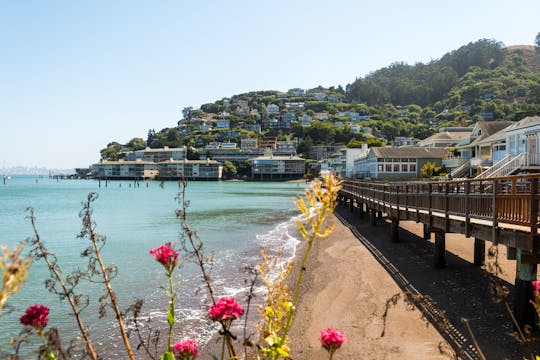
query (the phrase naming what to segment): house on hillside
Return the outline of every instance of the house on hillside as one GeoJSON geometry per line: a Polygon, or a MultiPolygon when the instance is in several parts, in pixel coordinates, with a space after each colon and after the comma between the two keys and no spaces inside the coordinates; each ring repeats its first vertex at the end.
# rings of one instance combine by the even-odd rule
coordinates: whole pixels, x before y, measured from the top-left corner
{"type": "Polygon", "coordinates": [[[279,114],[280,112],[279,106],[274,104],[270,104],[266,107],[266,111],[267,115],[275,114],[279,114]]]}
{"type": "Polygon", "coordinates": [[[354,169],[353,174],[360,177],[365,177],[375,179],[395,179],[420,178],[420,170],[425,163],[431,162],[438,166],[442,166],[442,159],[446,153],[446,149],[438,147],[429,148],[411,147],[373,147],[369,149],[367,156],[360,158],[354,160],[354,169]]]}
{"type": "Polygon", "coordinates": [[[314,92],[313,95],[314,99],[318,101],[322,101],[326,100],[327,94],[323,92],[314,92]]]}
{"type": "Polygon", "coordinates": [[[417,144],[420,147],[434,148],[436,147],[445,148],[457,145],[459,141],[466,138],[470,136],[472,128],[441,128],[439,132],[425,139],[419,141],[417,144]]]}

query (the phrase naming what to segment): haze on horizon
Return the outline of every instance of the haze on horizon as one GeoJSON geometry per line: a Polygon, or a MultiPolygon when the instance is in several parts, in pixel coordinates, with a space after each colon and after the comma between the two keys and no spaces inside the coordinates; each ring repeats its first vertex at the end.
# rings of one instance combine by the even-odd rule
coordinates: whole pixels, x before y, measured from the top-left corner
{"type": "Polygon", "coordinates": [[[146,137],[148,130],[175,126],[184,107],[195,107],[240,93],[257,90],[280,90],[346,85],[355,79],[397,61],[410,63],[427,62],[468,43],[482,38],[495,39],[507,45],[532,45],[539,28],[540,1],[532,0],[508,2],[500,0],[468,2],[463,0],[443,3],[424,0],[379,2],[302,0],[252,1],[242,0],[231,2],[213,0],[202,2],[157,1],[73,2],[62,0],[47,3],[35,0],[23,2],[0,2],[0,121],[4,135],[0,144],[0,168],[16,166],[59,168],[85,167],[99,160],[99,150],[112,141],[124,143],[135,137],[146,137]]]}

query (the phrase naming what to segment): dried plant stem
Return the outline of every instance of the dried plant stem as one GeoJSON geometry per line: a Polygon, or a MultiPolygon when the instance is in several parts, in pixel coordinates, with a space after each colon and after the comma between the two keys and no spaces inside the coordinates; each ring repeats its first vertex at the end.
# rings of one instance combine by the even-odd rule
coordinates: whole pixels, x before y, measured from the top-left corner
{"type": "Polygon", "coordinates": [[[486,358],[483,353],[474,335],[470,326],[469,321],[468,319],[462,318],[461,320],[465,327],[473,343],[473,345],[477,352],[481,360],[486,360],[486,358]]]}
{"type": "MultiPolygon", "coordinates": [[[[212,286],[210,277],[205,265],[207,263],[203,251],[203,243],[189,225],[187,219],[187,211],[188,203],[185,199],[185,193],[187,185],[187,181],[182,177],[180,179],[179,185],[181,189],[179,195],[179,201],[182,207],[182,210],[177,212],[177,217],[180,218],[182,225],[182,230],[186,235],[196,262],[200,270],[213,305],[216,305],[216,297],[212,286]]],[[[224,335],[224,341],[227,346],[229,354],[232,359],[237,359],[237,353],[231,338],[230,333],[223,322],[224,321],[220,321],[224,335]]]]}
{"type": "Polygon", "coordinates": [[[85,342],[89,357],[94,360],[98,360],[99,358],[94,348],[90,337],[80,315],[80,312],[76,304],[76,301],[73,297],[72,291],[68,290],[62,277],[56,266],[50,259],[47,251],[42,242],[36,226],[33,208],[30,208],[30,217],[29,217],[34,234],[37,246],[51,273],[60,285],[62,289],[63,293],[66,297],[72,309],[72,311],[75,317],[82,337],[85,342]]]}
{"type": "Polygon", "coordinates": [[[116,295],[111,285],[107,270],[104,264],[96,238],[97,236],[94,231],[90,217],[90,199],[85,205],[85,211],[84,222],[88,232],[88,235],[94,249],[96,258],[100,266],[100,268],[109,297],[118,322],[124,344],[130,360],[135,360],[135,359],[129,340],[126,330],[122,312],[119,307],[116,295]]]}
{"type": "Polygon", "coordinates": [[[535,359],[535,357],[529,343],[526,338],[522,330],[519,325],[517,320],[514,315],[513,312],[510,307],[509,303],[506,300],[504,303],[507,311],[509,314],[515,326],[522,341],[526,346],[529,351],[530,357],[533,360],[535,359]]]}

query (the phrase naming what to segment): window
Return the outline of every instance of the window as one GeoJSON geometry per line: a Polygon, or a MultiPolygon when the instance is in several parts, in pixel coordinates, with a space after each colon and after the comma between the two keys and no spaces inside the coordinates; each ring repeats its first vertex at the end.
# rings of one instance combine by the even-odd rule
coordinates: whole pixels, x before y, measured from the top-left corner
{"type": "Polygon", "coordinates": [[[384,172],[384,166],[382,164],[378,164],[377,169],[378,172],[384,172]]]}
{"type": "Polygon", "coordinates": [[[391,164],[386,164],[385,167],[385,172],[392,172],[392,168],[391,164]]]}
{"type": "Polygon", "coordinates": [[[408,171],[408,167],[407,164],[401,164],[401,172],[406,172],[408,171]]]}
{"type": "Polygon", "coordinates": [[[393,171],[395,172],[399,172],[400,166],[399,168],[399,164],[394,164],[393,167],[393,171]]]}
{"type": "Polygon", "coordinates": [[[409,172],[413,172],[416,173],[416,164],[409,164],[409,172]]]}

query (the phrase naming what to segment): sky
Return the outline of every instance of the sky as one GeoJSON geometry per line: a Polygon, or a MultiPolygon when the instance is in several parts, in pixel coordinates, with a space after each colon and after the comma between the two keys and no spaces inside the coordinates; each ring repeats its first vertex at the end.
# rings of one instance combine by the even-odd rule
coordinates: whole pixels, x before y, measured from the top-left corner
{"type": "Polygon", "coordinates": [[[470,42],[485,38],[498,40],[507,45],[533,45],[535,36],[540,30],[540,1],[536,0],[438,0],[380,1],[348,0],[213,0],[139,1],[135,0],[49,1],[36,0],[16,1],[0,0],[0,167],[33,166],[62,169],[88,166],[99,161],[99,151],[112,141],[126,143],[134,137],[146,138],[149,129],[159,130],[175,126],[184,107],[195,107],[243,92],[262,90],[281,90],[345,85],[397,60],[411,64],[433,60],[470,42]]]}

